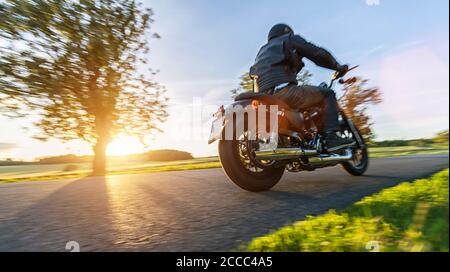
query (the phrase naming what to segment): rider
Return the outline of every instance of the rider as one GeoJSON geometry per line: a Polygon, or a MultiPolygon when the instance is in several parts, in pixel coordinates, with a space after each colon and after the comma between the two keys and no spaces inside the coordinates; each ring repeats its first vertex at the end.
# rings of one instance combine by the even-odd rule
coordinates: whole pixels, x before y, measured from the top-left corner
{"type": "Polygon", "coordinates": [[[327,150],[331,152],[354,144],[354,141],[340,137],[335,133],[339,130],[338,113],[338,109],[335,92],[329,88],[306,85],[299,86],[296,79],[297,75],[304,66],[302,59],[304,57],[312,61],[319,66],[337,71],[339,76],[343,76],[348,70],[348,65],[340,65],[332,55],[326,50],[308,42],[300,36],[295,34],[291,28],[285,24],[277,24],[271,28],[268,37],[268,42],[259,50],[254,64],[250,69],[250,75],[256,79],[257,89],[261,92],[276,96],[284,101],[293,109],[302,109],[321,104],[323,105],[324,113],[324,127],[323,132],[327,148],[327,150]]]}

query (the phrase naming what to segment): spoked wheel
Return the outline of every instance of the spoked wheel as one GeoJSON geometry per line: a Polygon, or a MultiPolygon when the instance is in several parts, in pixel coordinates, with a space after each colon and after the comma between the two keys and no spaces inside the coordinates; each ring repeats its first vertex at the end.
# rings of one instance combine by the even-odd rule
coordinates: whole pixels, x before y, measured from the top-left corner
{"type": "Polygon", "coordinates": [[[244,138],[238,141],[238,146],[239,158],[244,167],[249,171],[255,173],[261,172],[265,169],[270,167],[274,165],[275,161],[265,160],[256,160],[254,152],[258,146],[257,141],[251,141],[244,138]]]}
{"type": "Polygon", "coordinates": [[[284,166],[277,166],[274,161],[269,161],[255,160],[254,153],[258,145],[256,141],[249,141],[244,135],[238,139],[240,140],[221,140],[219,143],[219,157],[225,172],[231,181],[243,189],[249,191],[256,192],[268,190],[278,183],[284,172],[284,166]]]}
{"type": "MultiPolygon", "coordinates": [[[[367,169],[368,168],[369,160],[367,146],[364,141],[363,137],[359,134],[359,137],[362,139],[363,143],[362,147],[356,146],[352,148],[352,160],[348,161],[342,163],[343,168],[349,173],[356,176],[363,175],[367,169]]],[[[353,135],[349,130],[347,130],[343,133],[346,137],[356,139],[355,135],[353,135]]]]}

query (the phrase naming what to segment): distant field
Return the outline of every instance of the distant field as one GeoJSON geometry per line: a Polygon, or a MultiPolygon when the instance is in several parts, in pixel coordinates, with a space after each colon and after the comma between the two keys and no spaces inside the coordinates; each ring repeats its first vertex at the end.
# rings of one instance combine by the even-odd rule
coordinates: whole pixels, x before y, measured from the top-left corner
{"type": "MultiPolygon", "coordinates": [[[[4,178],[6,176],[26,176],[33,175],[37,173],[42,174],[53,174],[64,173],[64,168],[68,165],[74,165],[78,167],[78,172],[89,171],[91,167],[91,163],[85,162],[87,163],[73,163],[51,164],[42,164],[20,165],[4,166],[0,166],[0,178],[4,178]]],[[[184,160],[168,162],[152,161],[117,161],[109,163],[107,167],[109,171],[114,170],[124,170],[133,168],[143,168],[151,166],[172,165],[192,163],[196,163],[207,162],[217,160],[217,157],[207,157],[205,158],[198,158],[190,160],[184,160]]]]}
{"type": "MultiPolygon", "coordinates": [[[[89,175],[91,163],[71,163],[69,164],[43,164],[27,165],[5,166],[0,166],[0,182],[8,182],[59,179],[80,177],[89,175]],[[74,166],[77,171],[64,171],[68,165],[74,166]]],[[[107,170],[110,175],[155,172],[212,168],[220,167],[220,163],[217,157],[208,157],[168,162],[130,161],[113,161],[108,164],[107,170]]],[[[370,157],[401,156],[423,154],[437,154],[448,153],[448,148],[440,148],[422,147],[407,146],[403,147],[383,147],[369,148],[370,157]]]]}
{"type": "MultiPolygon", "coordinates": [[[[26,165],[4,166],[0,166],[0,182],[11,179],[19,179],[34,178],[42,176],[49,176],[88,175],[91,168],[91,163],[71,163],[67,164],[40,164],[26,165]],[[67,165],[72,165],[76,166],[78,170],[74,171],[64,171],[67,165]]],[[[190,165],[194,166],[200,164],[208,164],[212,162],[218,162],[218,157],[206,157],[204,158],[198,158],[190,160],[184,160],[168,162],[161,162],[157,161],[147,162],[143,161],[121,162],[118,161],[109,163],[107,169],[109,173],[134,172],[147,170],[151,169],[158,170],[176,168],[185,168],[190,165]]]]}
{"type": "Polygon", "coordinates": [[[448,153],[449,150],[448,147],[427,147],[407,146],[403,146],[399,147],[379,147],[369,148],[369,153],[371,157],[375,157],[398,156],[406,156],[410,155],[429,154],[443,154],[448,153]]]}

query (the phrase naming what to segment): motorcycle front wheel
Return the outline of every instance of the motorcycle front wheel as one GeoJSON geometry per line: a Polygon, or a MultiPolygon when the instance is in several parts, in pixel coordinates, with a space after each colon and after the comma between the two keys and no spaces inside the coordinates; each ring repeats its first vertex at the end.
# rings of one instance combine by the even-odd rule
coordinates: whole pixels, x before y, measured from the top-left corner
{"type": "MultiPolygon", "coordinates": [[[[364,174],[366,171],[368,167],[369,163],[369,158],[367,146],[365,143],[364,139],[361,135],[359,131],[356,132],[359,134],[360,140],[361,138],[363,142],[361,147],[354,147],[352,150],[353,155],[353,159],[342,163],[343,168],[350,174],[355,176],[359,176],[364,174]]],[[[348,131],[345,132],[351,136],[349,137],[353,137],[356,141],[356,138],[348,131]]]]}
{"type": "Polygon", "coordinates": [[[277,165],[271,161],[256,161],[252,156],[253,152],[252,147],[252,141],[242,140],[220,140],[218,145],[219,149],[219,155],[221,163],[225,173],[231,181],[242,189],[253,192],[259,192],[269,190],[278,183],[282,176],[285,168],[282,166],[277,165]]]}

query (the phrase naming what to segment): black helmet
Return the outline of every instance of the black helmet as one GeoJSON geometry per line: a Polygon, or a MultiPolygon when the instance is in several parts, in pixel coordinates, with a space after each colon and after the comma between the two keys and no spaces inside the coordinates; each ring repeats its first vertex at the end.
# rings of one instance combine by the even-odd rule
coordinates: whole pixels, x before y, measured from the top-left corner
{"type": "Polygon", "coordinates": [[[268,41],[269,41],[274,38],[281,36],[288,33],[293,33],[293,32],[292,28],[285,24],[275,24],[270,30],[268,36],[268,41]]]}

